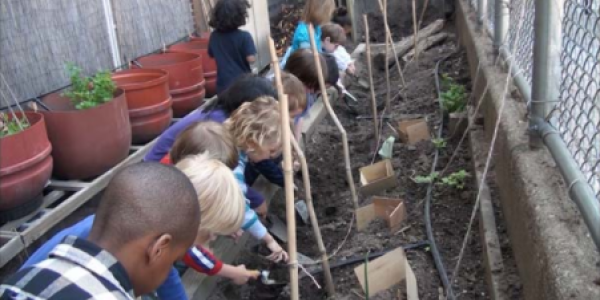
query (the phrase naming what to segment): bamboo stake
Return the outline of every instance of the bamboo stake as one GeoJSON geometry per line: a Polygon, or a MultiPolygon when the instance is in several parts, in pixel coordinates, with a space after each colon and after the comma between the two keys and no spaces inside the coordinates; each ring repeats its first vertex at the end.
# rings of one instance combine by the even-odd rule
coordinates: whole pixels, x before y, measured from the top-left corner
{"type": "Polygon", "coordinates": [[[314,29],[311,23],[309,25],[309,33],[312,51],[315,58],[315,64],[317,69],[319,82],[322,96],[322,99],[328,113],[336,125],[342,136],[342,141],[344,153],[347,180],[351,191],[353,204],[356,212],[359,208],[358,199],[352,174],[347,135],[346,131],[335,113],[329,101],[323,76],[321,63],[314,36],[314,29]]]}
{"type": "Polygon", "coordinates": [[[413,17],[414,37],[414,42],[415,56],[415,60],[418,61],[419,51],[417,47],[418,41],[418,33],[419,35],[416,7],[416,0],[412,0],[412,13],[413,17]]]}
{"type": "Polygon", "coordinates": [[[299,284],[296,236],[295,205],[294,207],[294,186],[292,170],[292,156],[290,140],[291,136],[289,122],[289,108],[287,95],[283,94],[283,88],[281,80],[281,73],[273,39],[269,38],[269,46],[272,62],[272,67],[275,72],[275,80],[278,92],[282,121],[282,133],[284,165],[283,168],[285,178],[284,183],[286,199],[286,217],[288,228],[288,251],[290,258],[289,268],[290,274],[291,300],[299,300],[299,284]]]}
{"type": "Polygon", "coordinates": [[[329,297],[333,297],[335,294],[335,289],[329,264],[329,259],[323,241],[316,213],[315,212],[313,203],[310,179],[308,166],[305,155],[299,146],[298,143],[293,136],[291,139],[292,146],[298,157],[301,163],[301,167],[305,194],[305,200],[307,205],[313,231],[321,257],[322,268],[324,272],[326,288],[329,297]]]}
{"type": "MultiPolygon", "coordinates": [[[[370,43],[369,27],[367,15],[363,15],[363,20],[365,25],[366,45],[366,57],[368,69],[370,88],[371,98],[371,102],[373,118],[374,131],[375,143],[375,147],[377,147],[379,142],[379,131],[378,116],[376,98],[374,84],[372,68],[372,63],[370,43]]],[[[388,97],[387,101],[389,101],[389,76],[388,79],[388,97]]],[[[386,65],[386,70],[390,70],[387,67],[386,65]]],[[[374,150],[377,151],[377,149],[374,150]]]]}
{"type": "MultiPolygon", "coordinates": [[[[391,112],[391,92],[389,66],[386,64],[385,69],[386,83],[387,87],[386,102],[386,108],[390,110],[391,112]]],[[[389,57],[389,32],[385,31],[386,40],[385,53],[385,61],[387,62],[388,61],[389,57]]],[[[384,7],[383,14],[384,24],[388,23],[387,22],[387,0],[383,0],[384,7]]],[[[371,60],[371,56],[369,54],[369,60],[371,60]]]]}
{"type": "MultiPolygon", "coordinates": [[[[395,43],[391,34],[391,30],[390,30],[387,18],[384,18],[384,22],[386,34],[388,36],[390,44],[392,45],[391,49],[394,56],[395,62],[402,81],[402,89],[406,88],[406,83],[403,74],[399,61],[398,55],[395,46],[394,48],[395,43]]],[[[384,11],[384,6],[383,8],[382,0],[378,0],[379,7],[382,12],[384,11]]]]}

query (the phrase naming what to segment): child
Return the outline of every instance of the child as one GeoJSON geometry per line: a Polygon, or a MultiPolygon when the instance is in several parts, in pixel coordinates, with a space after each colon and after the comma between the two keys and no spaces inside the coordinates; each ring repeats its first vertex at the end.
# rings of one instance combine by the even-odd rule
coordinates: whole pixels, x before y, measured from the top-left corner
{"type": "Polygon", "coordinates": [[[280,66],[284,68],[291,54],[300,49],[306,49],[311,48],[309,30],[309,24],[314,25],[314,37],[317,49],[321,49],[321,25],[330,22],[332,14],[335,9],[335,5],[334,0],[307,0],[300,21],[297,26],[290,46],[285,54],[280,66]]]}
{"type": "Polygon", "coordinates": [[[342,44],[346,43],[346,34],[340,25],[332,23],[328,23],[322,26],[322,34],[321,38],[324,52],[331,54],[335,58],[340,74],[342,81],[344,73],[355,74],[355,70],[354,63],[350,55],[342,44]]]}
{"type": "MultiPolygon", "coordinates": [[[[177,167],[185,173],[192,182],[198,194],[198,198],[201,209],[202,222],[200,225],[195,243],[196,247],[191,248],[184,257],[184,262],[197,271],[211,275],[223,276],[232,279],[235,284],[244,284],[251,278],[256,278],[258,273],[246,270],[244,265],[235,266],[224,264],[203,248],[208,246],[209,242],[215,240],[218,235],[230,235],[238,231],[244,220],[244,215],[246,204],[244,197],[235,177],[229,168],[218,160],[209,158],[214,155],[206,151],[204,154],[188,156],[177,163],[177,167]]],[[[215,126],[223,126],[213,122],[215,126]]]]}
{"type": "Polygon", "coordinates": [[[253,39],[249,32],[241,30],[238,28],[245,25],[248,14],[247,10],[251,7],[247,0],[218,0],[211,13],[211,18],[208,24],[215,29],[210,36],[208,48],[208,54],[216,60],[217,66],[217,93],[223,92],[236,79],[241,75],[252,72],[250,65],[255,61],[256,50],[253,39]]]}
{"type": "MultiPolygon", "coordinates": [[[[233,138],[228,130],[221,124],[209,121],[207,122],[199,122],[190,126],[180,134],[178,138],[170,152],[170,157],[172,162],[180,166],[180,161],[188,157],[203,153],[224,163],[231,171],[238,166],[238,150],[233,138]]],[[[242,284],[254,275],[246,271],[243,266],[233,266],[224,264],[209,252],[201,247],[197,247],[188,251],[184,260],[187,265],[200,272],[210,275],[217,275],[226,277],[232,279],[235,283],[242,284]]],[[[237,227],[234,232],[242,228],[258,239],[262,239],[267,245],[271,244],[269,248],[278,252],[281,248],[271,235],[267,233],[262,223],[257,222],[256,214],[252,211],[251,206],[246,206],[244,224],[237,227]]]]}
{"type": "MultiPolygon", "coordinates": [[[[239,163],[234,172],[239,181],[242,185],[243,190],[247,189],[244,175],[247,162],[258,162],[279,156],[282,144],[281,137],[281,122],[278,103],[272,97],[262,97],[248,103],[245,103],[237,110],[233,113],[229,119],[225,122],[225,126],[229,129],[239,150],[239,163]]],[[[288,256],[282,249],[278,254],[276,250],[279,246],[274,239],[271,241],[264,240],[269,248],[273,253],[268,257],[274,261],[287,260],[288,256]]],[[[260,222],[255,216],[255,222],[260,222]]]]}
{"type": "Polygon", "coordinates": [[[336,24],[341,26],[344,30],[346,36],[347,35],[351,34],[352,30],[352,22],[350,16],[348,15],[348,11],[346,7],[342,6],[336,8],[333,14],[333,16],[331,21],[336,24]]]}
{"type": "Polygon", "coordinates": [[[195,239],[196,231],[189,228],[197,228],[200,223],[200,211],[195,190],[190,181],[183,173],[172,167],[154,163],[142,163],[127,167],[116,174],[106,188],[99,205],[91,230],[87,239],[69,235],[50,254],[49,258],[19,271],[0,285],[0,299],[131,299],[151,292],[163,282],[176,260],[184,255],[195,239]]]}

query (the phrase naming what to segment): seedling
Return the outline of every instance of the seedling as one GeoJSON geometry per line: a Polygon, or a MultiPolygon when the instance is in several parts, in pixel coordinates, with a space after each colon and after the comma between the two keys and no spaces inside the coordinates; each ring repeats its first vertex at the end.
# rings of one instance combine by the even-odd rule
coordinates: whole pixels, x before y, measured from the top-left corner
{"type": "Polygon", "coordinates": [[[428,184],[432,183],[437,180],[438,176],[439,178],[439,173],[437,172],[432,172],[432,173],[426,176],[417,176],[413,178],[411,178],[415,183],[420,184],[428,184]]]}
{"type": "Polygon", "coordinates": [[[94,77],[85,77],[81,75],[81,69],[70,62],[67,67],[71,82],[71,88],[62,95],[70,98],[76,109],[81,110],[92,108],[108,102],[114,98],[114,93],[117,87],[108,71],[99,72],[94,77]]]}
{"type": "Polygon", "coordinates": [[[20,118],[14,117],[10,119],[8,113],[0,113],[0,138],[6,137],[20,132],[28,127],[29,123],[25,117],[20,118]]]}
{"type": "Polygon", "coordinates": [[[432,143],[433,143],[435,148],[438,149],[442,149],[446,147],[447,145],[447,141],[445,139],[441,138],[434,138],[436,139],[432,139],[432,143]]]}
{"type": "Polygon", "coordinates": [[[441,103],[444,110],[450,113],[463,111],[466,107],[466,90],[464,86],[457,83],[448,74],[442,74],[442,89],[445,91],[441,93],[441,103]]]}
{"type": "Polygon", "coordinates": [[[465,182],[466,178],[470,177],[470,174],[464,170],[459,170],[461,171],[455,172],[441,179],[441,184],[448,186],[453,187],[460,190],[464,189],[465,186],[465,182]]]}

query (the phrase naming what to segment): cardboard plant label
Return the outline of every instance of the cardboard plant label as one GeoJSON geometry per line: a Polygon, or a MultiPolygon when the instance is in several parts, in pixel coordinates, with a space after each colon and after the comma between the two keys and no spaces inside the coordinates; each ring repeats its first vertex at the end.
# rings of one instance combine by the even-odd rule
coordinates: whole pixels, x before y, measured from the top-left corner
{"type": "Polygon", "coordinates": [[[359,208],[356,213],[357,223],[357,228],[359,231],[367,228],[371,221],[379,217],[387,222],[392,232],[395,232],[399,230],[401,225],[406,218],[406,208],[402,199],[395,199],[389,198],[377,197],[373,199],[373,204],[372,204],[359,208]]]}
{"type": "Polygon", "coordinates": [[[429,140],[431,137],[429,131],[428,125],[425,119],[421,118],[421,119],[408,120],[400,121],[398,127],[400,140],[405,143],[412,145],[424,140],[429,140]]]}
{"type": "Polygon", "coordinates": [[[369,166],[363,167],[359,169],[360,175],[361,188],[360,189],[363,194],[370,195],[377,193],[396,186],[397,182],[394,169],[389,159],[386,159],[369,166]]]}
{"type": "Polygon", "coordinates": [[[354,271],[365,294],[368,286],[369,297],[373,296],[378,293],[385,290],[402,281],[406,281],[407,300],[419,300],[418,287],[415,275],[410,265],[407,260],[403,248],[398,248],[370,262],[366,265],[362,264],[355,268],[354,271]]]}

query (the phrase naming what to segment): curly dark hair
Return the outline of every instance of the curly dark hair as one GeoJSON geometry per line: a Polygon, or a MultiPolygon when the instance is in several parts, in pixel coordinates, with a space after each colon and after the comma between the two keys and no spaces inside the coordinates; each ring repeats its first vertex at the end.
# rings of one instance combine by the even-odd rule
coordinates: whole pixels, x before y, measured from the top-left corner
{"type": "Polygon", "coordinates": [[[235,30],[246,24],[246,20],[248,16],[248,10],[251,6],[247,0],[219,0],[211,12],[211,16],[208,24],[216,30],[222,32],[227,32],[235,30]]]}

